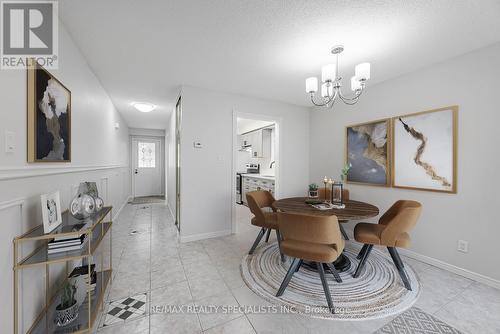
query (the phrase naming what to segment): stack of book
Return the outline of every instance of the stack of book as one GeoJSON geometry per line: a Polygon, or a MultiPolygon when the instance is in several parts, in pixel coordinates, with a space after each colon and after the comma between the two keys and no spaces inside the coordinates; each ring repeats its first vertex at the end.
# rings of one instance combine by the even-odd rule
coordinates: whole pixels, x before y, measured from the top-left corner
{"type": "Polygon", "coordinates": [[[89,276],[88,271],[88,265],[79,266],[74,268],[69,277],[72,278],[82,279],[86,285],[89,284],[89,279],[90,281],[90,291],[94,291],[96,286],[97,276],[95,269],[95,264],[91,264],[91,273],[89,276]]]}
{"type": "Polygon", "coordinates": [[[63,252],[73,251],[82,249],[85,243],[86,239],[86,234],[83,234],[79,236],[72,235],[70,236],[65,236],[57,237],[48,243],[48,254],[51,254],[63,252]]]}

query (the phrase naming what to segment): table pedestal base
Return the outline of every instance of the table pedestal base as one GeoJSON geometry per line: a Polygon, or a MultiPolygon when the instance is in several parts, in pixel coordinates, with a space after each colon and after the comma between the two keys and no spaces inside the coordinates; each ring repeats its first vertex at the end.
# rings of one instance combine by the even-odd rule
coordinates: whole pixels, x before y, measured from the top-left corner
{"type": "MultiPolygon", "coordinates": [[[[351,262],[348,257],[343,254],[341,254],[337,259],[337,260],[332,263],[335,268],[336,268],[338,272],[344,272],[350,269],[351,265],[351,262]]],[[[309,270],[316,271],[317,271],[317,268],[316,263],[307,261],[303,261],[302,266],[309,270]]],[[[324,270],[329,272],[329,267],[324,264],[323,263],[324,270]]]]}

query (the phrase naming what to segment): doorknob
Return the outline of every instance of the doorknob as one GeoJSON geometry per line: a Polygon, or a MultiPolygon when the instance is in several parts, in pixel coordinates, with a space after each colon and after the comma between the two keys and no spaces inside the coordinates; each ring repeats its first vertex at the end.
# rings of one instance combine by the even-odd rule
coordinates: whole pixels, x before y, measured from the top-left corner
{"type": "Polygon", "coordinates": [[[138,169],[135,169],[135,174],[138,174],[138,169]]]}

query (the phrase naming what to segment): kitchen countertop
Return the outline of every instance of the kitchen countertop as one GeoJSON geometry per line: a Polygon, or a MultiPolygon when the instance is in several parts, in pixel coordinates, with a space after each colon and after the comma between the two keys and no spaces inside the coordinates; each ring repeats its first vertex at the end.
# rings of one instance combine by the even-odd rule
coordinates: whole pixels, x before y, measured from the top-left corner
{"type": "Polygon", "coordinates": [[[241,173],[242,177],[246,177],[262,179],[270,180],[274,181],[275,180],[275,176],[265,175],[250,173],[241,173]]]}

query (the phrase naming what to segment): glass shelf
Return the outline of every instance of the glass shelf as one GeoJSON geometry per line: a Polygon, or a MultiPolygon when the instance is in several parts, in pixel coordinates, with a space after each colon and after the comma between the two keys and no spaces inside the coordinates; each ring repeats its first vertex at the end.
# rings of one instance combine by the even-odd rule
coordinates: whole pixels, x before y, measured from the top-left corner
{"type": "Polygon", "coordinates": [[[95,292],[91,296],[91,312],[90,323],[89,325],[88,303],[88,295],[80,307],[78,318],[68,325],[60,327],[54,324],[55,314],[55,310],[60,301],[60,292],[56,295],[46,309],[45,309],[29,331],[28,333],[38,334],[61,333],[82,333],[90,331],[92,329],[101,305],[104,299],[104,295],[108,284],[110,280],[112,271],[110,270],[100,272],[96,272],[97,276],[95,292]]]}
{"type": "Polygon", "coordinates": [[[68,210],[62,213],[62,221],[61,225],[51,232],[46,234],[44,233],[43,224],[39,225],[22,235],[14,239],[17,242],[32,240],[41,240],[52,239],[56,237],[69,236],[78,236],[85,233],[89,233],[96,225],[103,221],[106,216],[111,212],[112,207],[103,207],[99,212],[95,213],[85,220],[81,220],[77,219],[70,214],[68,210]]]}
{"type": "Polygon", "coordinates": [[[52,254],[48,254],[48,245],[45,243],[23,259],[16,265],[16,269],[45,264],[50,264],[60,262],[67,262],[65,261],[80,259],[86,257],[91,256],[99,246],[101,242],[111,227],[112,222],[102,222],[102,232],[101,228],[93,228],[87,238],[91,235],[91,240],[86,240],[83,249],[52,254]],[[89,251],[89,246],[91,247],[90,252],[89,251]]]}

